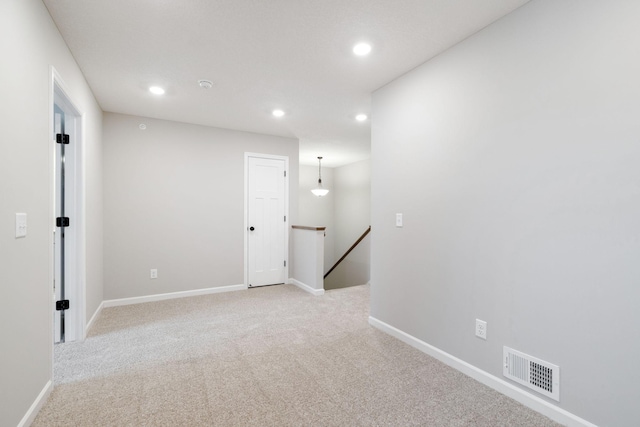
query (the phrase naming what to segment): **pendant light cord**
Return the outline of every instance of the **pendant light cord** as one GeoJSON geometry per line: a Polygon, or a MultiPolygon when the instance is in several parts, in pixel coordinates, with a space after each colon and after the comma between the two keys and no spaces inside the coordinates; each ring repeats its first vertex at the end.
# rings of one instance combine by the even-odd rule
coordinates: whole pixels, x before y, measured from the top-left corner
{"type": "Polygon", "coordinates": [[[317,157],[318,159],[318,186],[310,191],[316,196],[320,197],[324,196],[328,194],[329,190],[324,188],[322,184],[321,173],[321,161],[323,157],[317,157]]]}

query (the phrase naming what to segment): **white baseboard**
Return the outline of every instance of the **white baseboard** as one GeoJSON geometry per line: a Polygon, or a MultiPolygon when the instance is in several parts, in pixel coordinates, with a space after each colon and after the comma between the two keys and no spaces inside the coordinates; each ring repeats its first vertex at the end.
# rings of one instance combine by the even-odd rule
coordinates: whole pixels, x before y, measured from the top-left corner
{"type": "Polygon", "coordinates": [[[247,286],[243,284],[238,285],[234,285],[201,289],[168,293],[151,295],[136,297],[117,299],[107,300],[103,301],[102,305],[104,308],[127,305],[158,301],[172,299],[197,296],[226,292],[242,290],[246,290],[247,286]]]}
{"type": "Polygon", "coordinates": [[[53,389],[53,385],[52,380],[49,380],[20,422],[19,422],[17,427],[27,427],[31,425],[35,419],[38,413],[42,407],[46,402],[50,394],[53,389]]]}
{"type": "Polygon", "coordinates": [[[425,353],[499,392],[561,424],[571,427],[597,427],[597,426],[577,416],[542,399],[514,386],[506,381],[476,367],[441,350],[402,331],[375,318],[370,316],[369,324],[386,333],[425,353]]]}
{"type": "Polygon", "coordinates": [[[85,336],[82,338],[85,339],[94,323],[99,316],[102,311],[104,307],[104,302],[105,301],[101,302],[99,306],[87,324],[85,328],[85,336]]]}
{"type": "Polygon", "coordinates": [[[325,291],[324,289],[315,289],[308,285],[302,282],[292,278],[289,278],[289,283],[294,285],[304,290],[305,291],[317,296],[319,296],[324,295],[325,291]]]}

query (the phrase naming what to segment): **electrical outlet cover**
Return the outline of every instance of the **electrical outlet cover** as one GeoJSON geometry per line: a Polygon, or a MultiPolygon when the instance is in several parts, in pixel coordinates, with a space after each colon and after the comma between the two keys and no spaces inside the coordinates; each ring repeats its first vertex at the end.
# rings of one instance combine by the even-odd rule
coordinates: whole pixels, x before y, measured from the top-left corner
{"type": "Polygon", "coordinates": [[[25,213],[16,213],[16,224],[15,237],[17,238],[22,237],[26,237],[27,233],[27,214],[25,213]]]}

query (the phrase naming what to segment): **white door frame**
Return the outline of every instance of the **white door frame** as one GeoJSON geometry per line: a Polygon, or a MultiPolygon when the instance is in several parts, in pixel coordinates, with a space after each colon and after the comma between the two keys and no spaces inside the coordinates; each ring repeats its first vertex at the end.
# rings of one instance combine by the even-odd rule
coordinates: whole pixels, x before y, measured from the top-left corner
{"type": "Polygon", "coordinates": [[[50,329],[52,336],[51,342],[53,346],[54,338],[55,293],[53,292],[55,276],[55,235],[57,231],[56,222],[56,191],[58,166],[56,162],[56,144],[54,132],[54,107],[56,103],[63,105],[65,112],[65,116],[69,115],[71,119],[67,128],[74,148],[74,167],[72,179],[75,184],[75,190],[72,195],[73,202],[67,211],[75,226],[74,235],[65,240],[65,245],[69,245],[74,256],[68,260],[71,266],[66,273],[74,276],[73,286],[65,289],[66,298],[74,301],[67,312],[73,311],[73,316],[69,316],[69,320],[73,320],[73,336],[69,336],[67,341],[83,341],[86,336],[86,226],[85,218],[86,210],[85,137],[85,114],[81,113],[69,95],[68,87],[55,68],[51,65],[50,69],[49,92],[49,112],[48,117],[49,127],[49,196],[49,280],[51,296],[50,329]]]}
{"type": "Polygon", "coordinates": [[[248,267],[249,267],[248,254],[248,226],[248,209],[249,203],[248,199],[249,193],[249,158],[261,158],[268,159],[283,160],[286,174],[284,186],[285,215],[287,219],[284,229],[285,236],[285,243],[284,252],[286,264],[284,271],[284,283],[287,283],[289,279],[289,227],[289,180],[290,176],[289,169],[289,157],[287,156],[264,154],[258,153],[244,152],[244,179],[245,183],[244,188],[244,285],[248,290],[249,286],[248,267]]]}

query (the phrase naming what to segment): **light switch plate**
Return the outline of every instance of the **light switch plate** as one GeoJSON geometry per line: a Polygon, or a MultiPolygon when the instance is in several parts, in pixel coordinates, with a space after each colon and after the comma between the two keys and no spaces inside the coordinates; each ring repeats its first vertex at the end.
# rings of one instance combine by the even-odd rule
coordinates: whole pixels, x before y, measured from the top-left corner
{"type": "Polygon", "coordinates": [[[25,237],[27,236],[27,214],[25,213],[16,213],[16,238],[25,237]]]}
{"type": "Polygon", "coordinates": [[[403,227],[403,214],[401,213],[396,213],[396,227],[403,227]]]}

